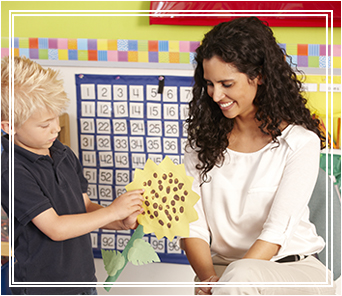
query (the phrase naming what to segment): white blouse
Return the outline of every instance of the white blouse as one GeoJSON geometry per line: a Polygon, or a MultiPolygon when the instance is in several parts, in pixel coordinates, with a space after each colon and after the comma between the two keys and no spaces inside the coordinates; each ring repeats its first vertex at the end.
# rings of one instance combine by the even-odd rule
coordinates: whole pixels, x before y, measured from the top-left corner
{"type": "Polygon", "coordinates": [[[225,160],[222,166],[213,168],[208,174],[211,181],[200,186],[200,177],[195,165],[199,162],[195,150],[185,152],[184,162],[187,174],[194,177],[193,190],[202,197],[195,206],[199,216],[198,220],[190,224],[190,237],[195,237],[203,239],[211,245],[212,256],[217,254],[230,260],[241,259],[248,250],[257,239],[281,245],[279,253],[271,259],[276,260],[288,255],[299,254],[306,255],[319,252],[323,249],[325,244],[323,239],[317,235],[315,227],[309,220],[309,212],[308,203],[314,188],[318,174],[320,154],[320,141],[316,134],[298,125],[289,125],[278,138],[280,144],[270,143],[257,152],[249,153],[242,153],[227,149],[225,153],[225,160]]]}

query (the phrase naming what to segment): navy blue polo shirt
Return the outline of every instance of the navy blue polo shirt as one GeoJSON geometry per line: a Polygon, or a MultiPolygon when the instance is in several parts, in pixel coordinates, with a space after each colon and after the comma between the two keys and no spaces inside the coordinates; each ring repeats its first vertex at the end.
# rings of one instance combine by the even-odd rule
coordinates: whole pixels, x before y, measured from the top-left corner
{"type": "MultiPolygon", "coordinates": [[[[50,150],[51,157],[36,154],[14,144],[14,193],[14,205],[12,202],[12,214],[14,211],[14,254],[17,261],[14,266],[15,282],[81,282],[90,283],[96,281],[94,262],[91,244],[90,234],[58,242],[52,240],[40,231],[31,221],[36,216],[50,208],[54,208],[58,215],[85,213],[86,211],[82,193],[86,193],[88,184],[83,175],[80,162],[70,148],[56,140],[50,150]]],[[[2,136],[2,146],[3,144],[1,175],[2,193],[1,204],[8,215],[9,208],[9,145],[8,136],[2,136]]],[[[65,287],[61,288],[49,287],[42,287],[36,288],[29,285],[25,288],[12,288],[13,292],[18,293],[23,289],[29,294],[77,294],[88,289],[83,287],[65,287]]]]}

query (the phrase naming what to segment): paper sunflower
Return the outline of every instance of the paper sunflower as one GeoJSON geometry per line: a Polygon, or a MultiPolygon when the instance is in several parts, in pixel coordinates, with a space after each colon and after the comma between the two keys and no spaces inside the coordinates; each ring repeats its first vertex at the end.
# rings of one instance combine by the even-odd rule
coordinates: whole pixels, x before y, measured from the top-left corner
{"type": "MultiPolygon", "coordinates": [[[[193,178],[186,175],[184,165],[175,165],[169,157],[165,157],[163,161],[157,166],[152,160],[148,159],[143,170],[136,169],[133,181],[125,187],[127,191],[144,188],[144,201],[143,205],[145,212],[137,217],[139,225],[133,234],[122,253],[118,251],[102,250],[103,261],[108,274],[106,282],[115,282],[128,262],[131,262],[136,265],[160,261],[158,255],[149,244],[142,239],[145,234],[154,232],[157,238],[160,239],[165,236],[172,242],[174,236],[181,236],[185,237],[189,236],[189,223],[197,220],[198,216],[194,206],[200,198],[192,189],[193,178]]],[[[109,285],[104,288],[109,291],[112,286],[109,285]]]]}
{"type": "Polygon", "coordinates": [[[139,224],[143,225],[143,229],[146,234],[154,232],[157,238],[160,239],[165,236],[172,242],[174,236],[181,236],[185,237],[189,236],[189,223],[197,220],[198,216],[194,206],[200,198],[192,189],[193,178],[186,175],[185,169],[183,164],[175,165],[169,157],[165,157],[163,161],[157,166],[152,160],[148,159],[143,170],[136,169],[133,182],[126,186],[127,191],[141,188],[145,188],[144,197],[144,201],[143,205],[145,212],[137,217],[139,224]]]}

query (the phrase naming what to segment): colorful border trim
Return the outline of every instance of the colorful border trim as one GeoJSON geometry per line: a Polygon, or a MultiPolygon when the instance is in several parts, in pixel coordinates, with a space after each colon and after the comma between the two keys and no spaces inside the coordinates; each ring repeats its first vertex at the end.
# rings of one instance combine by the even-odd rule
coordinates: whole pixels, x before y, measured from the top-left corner
{"type": "MultiPolygon", "coordinates": [[[[14,56],[25,56],[32,59],[47,60],[80,61],[99,61],[122,62],[164,63],[188,64],[192,64],[194,59],[194,52],[201,42],[193,41],[142,40],[110,39],[76,39],[54,38],[26,38],[16,37],[14,40],[14,56]]],[[[328,68],[331,68],[331,51],[333,48],[333,68],[341,68],[341,45],[328,45],[328,52],[325,44],[278,44],[284,48],[298,67],[326,68],[328,62],[328,68]]],[[[1,57],[5,56],[9,54],[9,48],[1,48],[1,57]]],[[[6,40],[8,43],[8,38],[1,38],[6,40]]]]}

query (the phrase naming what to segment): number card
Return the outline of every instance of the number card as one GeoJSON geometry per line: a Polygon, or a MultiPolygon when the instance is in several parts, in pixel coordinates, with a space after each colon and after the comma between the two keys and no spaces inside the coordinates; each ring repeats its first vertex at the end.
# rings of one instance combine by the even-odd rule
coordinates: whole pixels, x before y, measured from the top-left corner
{"type": "Polygon", "coordinates": [[[82,151],[83,150],[94,150],[94,136],[92,135],[85,135],[81,134],[80,137],[80,142],[82,151]]]}
{"type": "Polygon", "coordinates": [[[97,131],[98,134],[111,134],[111,129],[110,120],[108,119],[96,119],[97,131]]]}
{"type": "Polygon", "coordinates": [[[130,151],[135,152],[143,152],[145,151],[144,146],[144,138],[142,137],[130,137],[130,151]]]}
{"type": "Polygon", "coordinates": [[[101,237],[101,248],[104,249],[114,249],[115,247],[115,235],[113,234],[102,234],[101,237]]]}
{"type": "Polygon", "coordinates": [[[99,197],[104,200],[112,200],[113,198],[112,190],[112,186],[102,185],[100,185],[98,186],[99,190],[99,197]]]}
{"type": "Polygon", "coordinates": [[[104,85],[98,84],[97,87],[97,96],[98,100],[111,100],[111,85],[104,85]]]}
{"type": "Polygon", "coordinates": [[[116,173],[115,178],[116,182],[114,182],[118,185],[127,185],[129,182],[129,170],[116,170],[116,173]]]}
{"type": "Polygon", "coordinates": [[[97,199],[97,186],[94,184],[89,184],[88,186],[87,193],[90,199],[97,199]]]}
{"type": "Polygon", "coordinates": [[[130,236],[126,235],[117,235],[116,246],[117,244],[117,250],[123,251],[127,244],[130,238],[130,236]]]}
{"type": "Polygon", "coordinates": [[[177,238],[174,238],[172,241],[168,240],[167,241],[167,252],[170,254],[174,253],[175,254],[181,254],[182,250],[180,248],[178,243],[177,242],[177,238]]]}
{"type": "Polygon", "coordinates": [[[143,118],[144,116],[144,107],[143,103],[130,103],[130,117],[133,118],[143,118]]]}
{"type": "Polygon", "coordinates": [[[127,100],[127,85],[115,85],[113,86],[114,96],[114,100],[127,100]]]}
{"type": "Polygon", "coordinates": [[[148,101],[161,101],[161,94],[158,93],[158,85],[146,85],[146,97],[148,101]]]}
{"type": "Polygon", "coordinates": [[[91,236],[92,248],[97,248],[98,246],[98,234],[96,233],[91,233],[91,236]]]}
{"type": "Polygon", "coordinates": [[[128,151],[128,137],[126,136],[114,136],[114,143],[115,151],[128,151]]]}
{"type": "Polygon", "coordinates": [[[161,104],[153,103],[147,103],[147,118],[156,119],[161,119],[161,104]]]}
{"type": "Polygon", "coordinates": [[[97,150],[111,150],[111,143],[110,136],[98,136],[96,137],[97,141],[97,150]]]}
{"type": "Polygon", "coordinates": [[[187,103],[191,101],[192,99],[192,87],[180,87],[180,102],[185,102],[187,103]]]}
{"type": "Polygon", "coordinates": [[[145,125],[143,120],[132,120],[130,121],[131,135],[145,135],[145,125]]]}
{"type": "MultiPolygon", "coordinates": [[[[133,181],[135,169],[143,169],[148,157],[159,165],[166,155],[176,164],[182,163],[184,151],[187,139],[187,131],[184,123],[188,116],[188,104],[192,98],[192,77],[164,76],[164,88],[159,94],[159,76],[109,75],[99,75],[75,74],[76,83],[79,156],[83,169],[83,173],[88,182],[88,195],[91,200],[103,206],[109,206],[114,199],[126,192],[125,186],[133,181]]],[[[101,249],[116,250],[123,251],[134,231],[115,231],[98,229],[90,234],[95,257],[101,257],[101,249]]],[[[179,263],[188,264],[185,254],[180,248],[175,238],[172,242],[165,238],[158,240],[154,234],[147,234],[143,239],[149,242],[158,254],[162,262],[179,263]]]]}
{"type": "Polygon", "coordinates": [[[144,99],[144,90],[142,85],[131,85],[129,86],[130,96],[130,101],[143,101],[144,99]]]}
{"type": "Polygon", "coordinates": [[[92,167],[96,166],[96,155],[95,151],[83,151],[82,153],[83,165],[87,166],[91,166],[92,167]]]}
{"type": "Polygon", "coordinates": [[[81,118],[80,123],[80,127],[81,133],[93,133],[95,132],[95,128],[94,119],[91,119],[81,118]]]}
{"type": "Polygon", "coordinates": [[[111,152],[99,152],[99,163],[100,167],[113,167],[113,153],[111,152]]]}
{"type": "Polygon", "coordinates": [[[125,102],[114,102],[114,117],[128,117],[128,110],[127,103],[125,102]]]}
{"type": "Polygon", "coordinates": [[[121,119],[114,119],[113,122],[113,134],[128,134],[127,125],[127,121],[125,119],[119,120],[121,119]]]}
{"type": "Polygon", "coordinates": [[[81,87],[81,98],[84,100],[91,100],[95,99],[95,85],[93,84],[82,84],[81,87]]]}
{"type": "Polygon", "coordinates": [[[177,102],[177,87],[164,87],[163,97],[163,101],[166,102],[177,102]]]}
{"type": "Polygon", "coordinates": [[[147,121],[147,135],[150,136],[162,136],[162,122],[160,121],[147,121]]]}
{"type": "Polygon", "coordinates": [[[95,115],[95,102],[82,102],[82,116],[85,117],[94,117],[95,115]]]}
{"type": "Polygon", "coordinates": [[[97,105],[97,116],[100,117],[111,117],[112,107],[110,102],[98,102],[97,105]]]}

